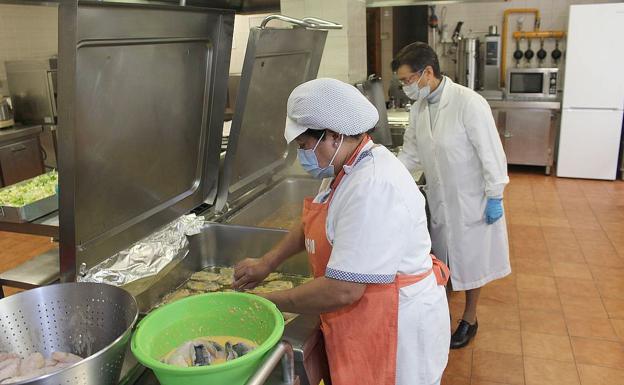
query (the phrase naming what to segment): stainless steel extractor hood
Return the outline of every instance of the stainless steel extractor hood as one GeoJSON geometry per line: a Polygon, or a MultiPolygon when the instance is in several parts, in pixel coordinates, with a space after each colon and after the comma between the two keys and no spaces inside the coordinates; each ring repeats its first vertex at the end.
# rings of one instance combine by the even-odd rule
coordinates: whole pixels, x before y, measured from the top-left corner
{"type": "MultiPolygon", "coordinates": [[[[280,12],[280,0],[186,0],[185,4],[187,5],[200,7],[220,9],[231,9],[236,10],[237,13],[261,13],[280,12]]],[[[157,1],[171,3],[179,3],[179,0],[155,0],[157,1]]]]}
{"type": "MultiPolygon", "coordinates": [[[[227,9],[234,10],[238,13],[273,13],[280,12],[280,0],[186,0],[183,5],[186,5],[205,8],[222,9],[227,9]]],[[[180,0],[104,0],[100,3],[118,3],[141,4],[180,4],[180,0]]],[[[0,0],[1,3],[24,5],[45,5],[56,6],[62,0],[0,0]]]]}
{"type": "Polygon", "coordinates": [[[426,5],[438,5],[460,3],[474,3],[497,2],[504,2],[507,0],[366,0],[366,7],[386,7],[403,6],[426,5]]]}

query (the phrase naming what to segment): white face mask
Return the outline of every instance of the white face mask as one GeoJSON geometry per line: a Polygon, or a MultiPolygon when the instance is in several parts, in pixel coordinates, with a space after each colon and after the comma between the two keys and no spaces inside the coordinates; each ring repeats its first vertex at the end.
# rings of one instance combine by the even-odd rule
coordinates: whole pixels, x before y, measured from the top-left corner
{"type": "Polygon", "coordinates": [[[415,101],[426,98],[430,93],[430,87],[431,86],[427,85],[421,88],[418,87],[418,84],[424,75],[424,70],[423,70],[418,80],[408,85],[403,86],[403,90],[407,96],[411,99],[415,101]]]}

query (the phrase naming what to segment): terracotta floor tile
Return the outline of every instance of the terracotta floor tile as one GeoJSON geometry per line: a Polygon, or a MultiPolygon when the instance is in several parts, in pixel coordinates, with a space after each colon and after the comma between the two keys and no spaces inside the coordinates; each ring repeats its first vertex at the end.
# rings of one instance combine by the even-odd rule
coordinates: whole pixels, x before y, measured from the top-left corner
{"type": "Polygon", "coordinates": [[[549,297],[543,296],[537,296],[532,292],[524,292],[520,291],[518,294],[519,296],[519,309],[532,310],[541,310],[553,312],[562,313],[563,312],[560,300],[558,296],[549,297]]]}
{"type": "Polygon", "coordinates": [[[600,224],[596,218],[592,216],[593,217],[586,217],[572,216],[568,215],[568,221],[571,228],[581,230],[600,230],[601,228],[600,224]]]}
{"type": "Polygon", "coordinates": [[[624,268],[606,268],[598,264],[588,264],[589,268],[592,273],[593,279],[596,281],[615,279],[624,280],[624,268]]]}
{"type": "Polygon", "coordinates": [[[531,215],[537,214],[537,206],[534,200],[518,199],[508,199],[505,204],[508,209],[513,212],[518,212],[520,213],[524,212],[531,215]]]}
{"type": "MultiPolygon", "coordinates": [[[[532,201],[534,198],[530,186],[521,186],[519,187],[515,186],[504,192],[506,193],[507,199],[512,200],[527,200],[532,201]]],[[[510,186],[511,188],[511,183],[510,186]]]]}
{"type": "Polygon", "coordinates": [[[575,364],[566,362],[547,360],[529,357],[525,357],[524,361],[526,385],[579,385],[580,383],[575,364]]]}
{"type": "Polygon", "coordinates": [[[615,248],[610,243],[610,241],[606,240],[599,242],[592,242],[593,246],[587,245],[582,245],[581,249],[582,249],[584,257],[588,264],[593,264],[614,268],[624,268],[624,261],[618,254],[615,248]]]}
{"type": "Polygon", "coordinates": [[[598,290],[592,281],[586,280],[579,280],[571,278],[567,278],[555,277],[559,294],[562,295],[582,297],[588,297],[599,298],[600,296],[598,290]]]}
{"type": "Polygon", "coordinates": [[[520,214],[516,215],[510,216],[509,223],[516,225],[526,225],[539,226],[540,224],[539,218],[536,216],[529,215],[525,214],[520,214]]]}
{"type": "Polygon", "coordinates": [[[620,319],[624,319],[624,300],[604,298],[602,300],[608,314],[609,318],[620,319]]]}
{"type": "Polygon", "coordinates": [[[624,281],[616,278],[608,278],[600,281],[596,281],[596,285],[600,293],[603,298],[609,298],[613,299],[624,300],[624,281]]]}
{"type": "Polygon", "coordinates": [[[539,218],[539,222],[542,227],[570,227],[572,226],[568,220],[567,218],[563,217],[564,218],[554,217],[544,217],[540,216],[539,218]]]}
{"type": "Polygon", "coordinates": [[[524,356],[546,359],[570,362],[574,362],[570,341],[568,336],[560,336],[522,331],[522,347],[524,356]]]}
{"type": "Polygon", "coordinates": [[[604,241],[608,239],[605,232],[601,229],[595,230],[587,230],[573,229],[573,233],[574,233],[579,243],[588,242],[593,242],[604,241]]]}
{"type": "Polygon", "coordinates": [[[542,229],[542,233],[547,240],[551,239],[556,240],[562,239],[575,240],[576,238],[574,233],[571,229],[567,228],[546,228],[542,229]]]}
{"type": "Polygon", "coordinates": [[[468,378],[457,376],[452,375],[448,375],[445,373],[442,378],[441,385],[470,385],[470,379],[468,378]]]}
{"type": "Polygon", "coordinates": [[[499,287],[487,285],[482,288],[479,301],[479,305],[491,305],[495,306],[502,305],[516,305],[518,302],[518,294],[516,288],[512,286],[505,286],[499,287]]]}
{"type": "Polygon", "coordinates": [[[505,354],[486,351],[475,351],[473,359],[472,379],[521,385],[524,384],[524,374],[523,357],[519,355],[505,354]]]}
{"type": "Polygon", "coordinates": [[[516,286],[516,276],[515,272],[512,271],[512,273],[506,276],[490,282],[484,287],[511,287],[515,288],[516,286]]]}
{"type": "Polygon", "coordinates": [[[548,258],[540,259],[533,259],[519,258],[513,261],[512,267],[512,271],[519,274],[525,274],[545,276],[550,277],[554,276],[552,265],[548,258]]]}
{"type": "Polygon", "coordinates": [[[584,365],[578,365],[578,370],[580,374],[581,384],[584,385],[623,385],[624,371],[622,370],[607,368],[598,366],[584,365]]]}
{"type": "Polygon", "coordinates": [[[615,332],[609,319],[587,318],[566,318],[566,322],[570,336],[579,337],[584,337],[598,339],[612,340],[616,341],[619,339],[615,332]]]}
{"type": "Polygon", "coordinates": [[[615,331],[617,336],[619,337],[622,342],[624,342],[624,320],[618,319],[611,319],[610,321],[615,331]]]}
{"type": "Polygon", "coordinates": [[[555,239],[547,238],[546,243],[549,257],[554,261],[563,262],[568,262],[585,263],[584,255],[581,248],[577,243],[573,235],[571,239],[555,239]]]}
{"type": "Polygon", "coordinates": [[[553,312],[538,310],[520,310],[521,329],[522,331],[533,332],[566,336],[568,334],[563,315],[553,312]]]}
{"type": "Polygon", "coordinates": [[[546,277],[538,275],[522,274],[516,274],[517,285],[518,291],[528,292],[532,292],[537,295],[541,295],[550,296],[557,295],[557,289],[555,281],[552,277],[546,277]]]}
{"type": "MultiPolygon", "coordinates": [[[[542,229],[538,226],[516,225],[510,225],[509,228],[510,235],[512,240],[521,240],[541,238],[543,239],[543,233],[542,229]]],[[[555,229],[548,229],[549,232],[553,232],[558,231],[555,229]]],[[[570,234],[575,235],[571,230],[565,229],[568,230],[570,234]]],[[[563,231],[564,229],[560,229],[559,232],[563,231]]]]}
{"type": "Polygon", "coordinates": [[[449,351],[449,358],[445,373],[456,376],[470,378],[471,376],[472,370],[473,350],[471,346],[461,349],[453,349],[449,351]]]}
{"type": "Polygon", "coordinates": [[[590,269],[586,263],[579,263],[557,262],[553,262],[553,272],[556,277],[564,277],[580,279],[586,279],[590,280],[593,279],[590,269]]]}
{"type": "Polygon", "coordinates": [[[482,328],[477,334],[472,344],[474,352],[482,350],[501,353],[522,355],[522,348],[521,335],[519,331],[506,330],[502,329],[494,329],[482,328]]]}
{"type": "Polygon", "coordinates": [[[559,198],[557,190],[555,186],[553,185],[542,186],[538,185],[532,185],[533,194],[535,198],[536,203],[545,202],[558,202],[559,198]]]}
{"type": "Polygon", "coordinates": [[[488,381],[482,380],[473,379],[470,384],[471,385],[511,385],[507,383],[495,382],[488,381]]]}
{"type": "Polygon", "coordinates": [[[538,259],[542,259],[546,257],[548,253],[548,249],[546,244],[543,239],[532,239],[528,238],[526,239],[518,240],[514,240],[512,244],[512,248],[514,256],[519,258],[538,259]]]}
{"type": "MultiPolygon", "coordinates": [[[[624,268],[624,258],[620,257],[617,252],[611,255],[599,255],[595,262],[609,268],[621,269],[624,268]]],[[[585,254],[585,259],[589,262],[586,254],[585,254]]]]}
{"type": "Polygon", "coordinates": [[[567,295],[561,295],[560,298],[564,314],[566,318],[596,318],[607,319],[608,315],[600,298],[571,296],[567,295]]]}
{"type": "Polygon", "coordinates": [[[520,319],[519,312],[516,306],[506,305],[485,305],[480,303],[477,310],[477,314],[480,330],[489,329],[503,329],[520,331],[520,319]]]}
{"type": "Polygon", "coordinates": [[[571,337],[573,352],[577,363],[609,367],[619,369],[624,369],[624,346],[619,342],[591,339],[580,337],[571,337]]]}

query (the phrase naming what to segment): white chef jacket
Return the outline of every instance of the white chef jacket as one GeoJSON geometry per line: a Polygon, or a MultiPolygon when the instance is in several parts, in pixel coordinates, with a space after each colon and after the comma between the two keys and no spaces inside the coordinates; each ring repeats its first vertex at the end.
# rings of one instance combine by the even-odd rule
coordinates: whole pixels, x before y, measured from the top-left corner
{"type": "MultiPolygon", "coordinates": [[[[327,278],[370,284],[394,282],[396,274],[419,274],[431,269],[432,265],[429,255],[431,247],[425,211],[425,200],[408,171],[394,155],[384,147],[368,142],[360,152],[353,166],[345,166],[345,175],[338,187],[330,204],[326,226],[327,238],[333,247],[326,273],[327,278]]],[[[439,384],[447,362],[450,339],[450,325],[448,307],[444,287],[437,285],[436,278],[432,275],[413,285],[400,289],[399,301],[397,367],[397,385],[439,384]]],[[[326,179],[315,201],[323,201],[328,195],[330,179],[326,179]]]]}

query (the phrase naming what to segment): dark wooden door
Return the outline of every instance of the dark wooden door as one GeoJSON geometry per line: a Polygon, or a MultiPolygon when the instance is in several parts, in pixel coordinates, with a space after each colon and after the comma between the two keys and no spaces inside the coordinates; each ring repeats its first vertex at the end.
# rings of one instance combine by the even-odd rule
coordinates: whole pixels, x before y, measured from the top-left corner
{"type": "Polygon", "coordinates": [[[418,41],[428,43],[428,6],[423,5],[419,6],[399,6],[393,8],[393,55],[396,55],[400,49],[409,44],[418,41]]]}
{"type": "Polygon", "coordinates": [[[382,71],[381,48],[381,8],[367,8],[366,11],[367,55],[367,75],[375,74],[381,76],[382,71]]]}

